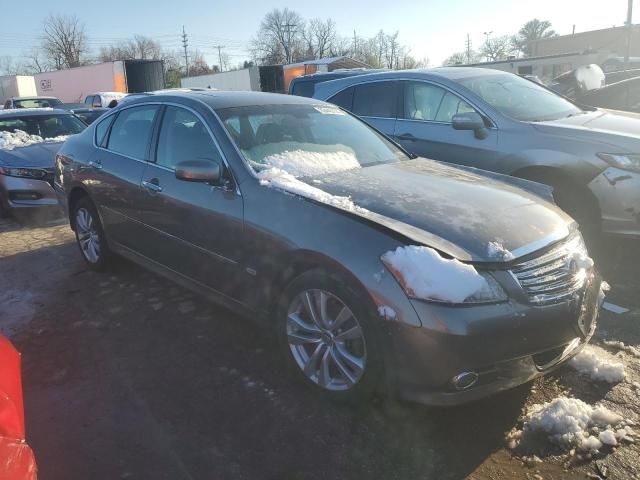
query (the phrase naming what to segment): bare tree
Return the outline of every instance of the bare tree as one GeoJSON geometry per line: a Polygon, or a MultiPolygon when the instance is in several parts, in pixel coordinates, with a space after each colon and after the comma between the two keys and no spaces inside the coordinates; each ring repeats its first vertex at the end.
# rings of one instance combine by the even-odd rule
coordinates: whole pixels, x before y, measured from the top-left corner
{"type": "Polygon", "coordinates": [[[257,35],[251,42],[251,48],[255,59],[265,63],[291,63],[297,60],[299,56],[303,55],[303,47],[302,32],[304,31],[305,23],[301,16],[295,11],[284,8],[283,10],[275,9],[265,15],[257,35]]]}
{"type": "Polygon", "coordinates": [[[329,54],[336,39],[336,35],[335,22],[331,19],[323,20],[316,18],[309,21],[305,28],[302,32],[302,36],[305,43],[306,55],[312,58],[322,58],[329,54]]]}
{"type": "Polygon", "coordinates": [[[203,54],[199,50],[195,50],[189,54],[190,61],[189,66],[189,75],[194,76],[208,74],[218,70],[218,68],[212,69],[207,63],[203,54]]]}
{"type": "Polygon", "coordinates": [[[488,38],[481,48],[481,54],[489,61],[495,61],[504,59],[513,51],[510,37],[505,35],[500,37],[488,38]]]}
{"type": "Polygon", "coordinates": [[[45,19],[43,23],[44,34],[42,47],[51,65],[56,69],[76,67],[82,65],[83,57],[87,50],[87,40],[83,24],[74,16],[66,16],[49,14],[45,19]]]}
{"type": "Polygon", "coordinates": [[[397,30],[395,33],[390,35],[386,35],[385,44],[384,42],[385,48],[384,55],[387,68],[392,69],[399,69],[399,60],[401,47],[398,41],[399,32],[397,30]]]}
{"type": "Polygon", "coordinates": [[[136,59],[146,59],[157,60],[162,58],[162,50],[160,44],[151,38],[139,35],[135,35],[133,38],[124,42],[106,47],[102,47],[98,57],[102,62],[110,61],[136,59]]]}
{"type": "Polygon", "coordinates": [[[531,43],[535,41],[553,37],[558,35],[552,28],[551,22],[546,20],[532,19],[524,24],[520,29],[517,35],[512,38],[513,47],[518,51],[527,56],[531,54],[531,43]]]}
{"type": "Polygon", "coordinates": [[[2,56],[0,59],[0,74],[7,75],[18,75],[26,73],[24,70],[24,66],[20,62],[16,62],[13,57],[9,56],[2,56]]]}

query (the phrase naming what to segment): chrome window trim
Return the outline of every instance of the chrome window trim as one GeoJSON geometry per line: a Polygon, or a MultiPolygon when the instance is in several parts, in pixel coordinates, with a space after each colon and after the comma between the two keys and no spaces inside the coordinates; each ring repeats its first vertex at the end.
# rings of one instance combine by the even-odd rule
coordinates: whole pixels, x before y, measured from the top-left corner
{"type": "MultiPolygon", "coordinates": [[[[110,116],[115,115],[127,109],[143,106],[152,105],[156,105],[160,107],[167,105],[186,109],[192,113],[202,122],[214,143],[226,168],[229,172],[235,186],[235,193],[240,196],[242,195],[240,190],[239,185],[219,144],[209,125],[201,115],[191,107],[179,103],[168,101],[145,101],[145,102],[127,105],[108,115],[102,120],[104,121],[110,116]]],[[[175,170],[157,164],[154,159],[145,160],[132,157],[128,155],[119,153],[97,145],[95,137],[95,130],[96,126],[93,133],[93,146],[98,149],[149,165],[150,164],[168,171],[175,172],[175,170]]],[[[230,191],[221,186],[211,185],[214,188],[220,189],[224,191],[230,191]]],[[[196,100],[213,111],[206,103],[196,98],[196,100]]],[[[113,125],[109,126],[111,131],[113,125]]],[[[216,114],[216,118],[219,120],[216,114]]]]}
{"type": "MultiPolygon", "coordinates": [[[[344,88],[333,93],[330,98],[332,98],[342,92],[349,88],[368,83],[388,81],[409,81],[427,83],[444,89],[467,103],[479,112],[490,121],[492,125],[487,129],[494,130],[498,130],[497,125],[493,118],[487,114],[473,102],[468,100],[467,98],[447,86],[430,79],[420,79],[404,77],[398,77],[400,78],[386,79],[374,79],[348,85],[344,88]]],[[[393,119],[386,117],[374,117],[368,116],[367,118],[413,121],[420,121],[426,123],[438,123],[448,125],[452,125],[452,122],[439,122],[424,120],[419,120],[400,118],[393,119]]],[[[364,119],[366,117],[357,115],[364,119]]],[[[330,103],[331,103],[329,99],[325,100],[330,103]]]]}

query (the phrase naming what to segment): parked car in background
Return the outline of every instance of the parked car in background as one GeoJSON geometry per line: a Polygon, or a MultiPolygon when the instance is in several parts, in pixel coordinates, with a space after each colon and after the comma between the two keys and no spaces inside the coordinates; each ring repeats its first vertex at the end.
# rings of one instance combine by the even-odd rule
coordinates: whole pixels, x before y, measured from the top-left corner
{"type": "Polygon", "coordinates": [[[304,75],[292,79],[289,85],[289,94],[307,97],[313,97],[315,85],[318,83],[357,75],[387,71],[384,69],[373,69],[355,68],[353,69],[340,69],[329,72],[320,72],[312,74],[304,75]]]}
{"type": "Polygon", "coordinates": [[[579,95],[576,100],[580,104],[609,109],[640,113],[640,77],[630,78],[601,88],[589,91],[582,95],[579,95]]]}
{"type": "Polygon", "coordinates": [[[4,109],[36,108],[53,108],[63,103],[56,97],[34,96],[32,97],[12,97],[6,100],[4,105],[4,109]]]}
{"type": "Polygon", "coordinates": [[[85,106],[93,108],[105,108],[109,107],[110,103],[114,100],[117,102],[128,95],[126,93],[116,92],[98,92],[98,93],[87,95],[84,102],[85,106]]]}
{"type": "Polygon", "coordinates": [[[353,112],[416,155],[457,164],[489,170],[543,183],[552,187],[557,204],[579,221],[584,233],[596,237],[599,232],[639,237],[640,233],[640,120],[635,117],[579,106],[543,87],[513,74],[478,68],[452,67],[410,71],[401,71],[364,75],[321,83],[316,86],[315,98],[329,101],[353,112]]]}
{"type": "Polygon", "coordinates": [[[110,110],[108,108],[94,107],[88,107],[84,104],[71,103],[69,104],[62,104],[57,107],[58,108],[66,110],[74,114],[81,119],[87,124],[90,124],[106,112],[110,110]]]}
{"type": "Polygon", "coordinates": [[[254,318],[264,320],[275,332],[288,365],[299,378],[332,398],[362,399],[377,388],[391,389],[404,397],[433,404],[453,404],[469,401],[518,385],[555,368],[577,353],[591,337],[602,297],[601,284],[574,221],[551,202],[548,190],[537,184],[412,157],[362,121],[335,106],[307,98],[252,92],[170,92],[126,101],[64,144],[57,156],[55,188],[67,210],[82,257],[96,271],[106,268],[116,253],[254,318]]]}
{"type": "Polygon", "coordinates": [[[71,113],[63,110],[49,109],[32,109],[23,111],[19,110],[0,110],[0,217],[21,212],[36,212],[45,213],[58,208],[58,202],[53,187],[55,155],[63,141],[70,135],[77,134],[86,128],[86,124],[71,113]]]}

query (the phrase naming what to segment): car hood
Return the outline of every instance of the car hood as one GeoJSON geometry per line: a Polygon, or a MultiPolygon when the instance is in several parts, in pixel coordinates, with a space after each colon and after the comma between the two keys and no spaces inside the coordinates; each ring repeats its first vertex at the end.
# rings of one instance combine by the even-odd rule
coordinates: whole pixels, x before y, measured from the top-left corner
{"type": "Polygon", "coordinates": [[[567,236],[574,221],[557,207],[534,193],[477,173],[425,159],[417,159],[395,163],[373,166],[310,178],[313,185],[333,195],[349,196],[355,204],[370,211],[364,218],[384,226],[416,242],[428,245],[461,260],[476,262],[502,262],[525,255],[567,236]],[[512,253],[512,257],[503,257],[495,253],[490,246],[493,241],[512,253]]]}
{"type": "Polygon", "coordinates": [[[574,116],[551,121],[532,123],[535,128],[543,132],[559,134],[582,140],[587,140],[591,143],[599,143],[619,149],[609,153],[637,153],[640,149],[640,115],[635,113],[599,109],[574,116]]]}
{"type": "Polygon", "coordinates": [[[61,142],[50,142],[48,143],[40,143],[27,146],[14,148],[13,150],[0,150],[0,165],[15,167],[53,168],[55,164],[55,156],[62,144],[61,142]]]}

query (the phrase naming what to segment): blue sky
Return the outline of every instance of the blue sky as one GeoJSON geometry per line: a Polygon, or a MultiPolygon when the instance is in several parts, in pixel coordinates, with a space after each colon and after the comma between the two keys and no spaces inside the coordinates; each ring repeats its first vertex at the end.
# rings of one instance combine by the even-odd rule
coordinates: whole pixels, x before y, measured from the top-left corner
{"type": "MultiPolygon", "coordinates": [[[[420,1],[398,0],[347,1],[343,0],[301,1],[274,3],[257,0],[213,1],[193,0],[181,3],[174,0],[158,0],[151,2],[120,0],[93,2],[74,0],[31,0],[23,2],[11,2],[10,15],[4,19],[0,35],[0,56],[10,55],[17,58],[37,42],[42,19],[49,13],[74,14],[84,21],[91,48],[97,51],[100,47],[137,34],[147,35],[155,38],[168,48],[179,48],[182,24],[190,36],[191,44],[204,53],[210,63],[217,62],[217,54],[212,45],[227,45],[225,50],[233,64],[248,58],[247,43],[255,33],[264,14],[274,8],[288,7],[297,11],[305,18],[333,18],[341,35],[352,36],[354,28],[359,36],[371,36],[381,28],[389,32],[399,30],[401,42],[409,46],[417,58],[429,57],[431,65],[439,65],[450,53],[463,50],[466,33],[470,33],[474,47],[479,47],[484,38],[483,32],[492,30],[494,35],[515,33],[524,22],[534,17],[550,20],[559,33],[570,33],[573,25],[580,31],[622,25],[626,18],[627,0],[538,0],[531,2],[512,0],[424,0],[420,1]]],[[[640,14],[640,2],[636,0],[634,22],[640,14]]]]}

